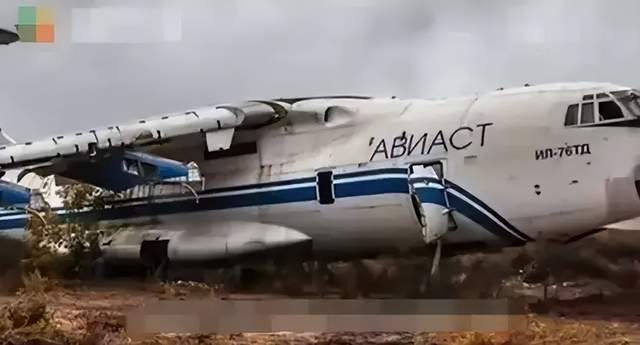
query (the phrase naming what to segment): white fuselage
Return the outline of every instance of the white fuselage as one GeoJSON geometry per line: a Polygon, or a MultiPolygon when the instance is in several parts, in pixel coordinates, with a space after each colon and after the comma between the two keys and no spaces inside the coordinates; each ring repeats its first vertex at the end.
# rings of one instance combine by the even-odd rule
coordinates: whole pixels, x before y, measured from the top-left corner
{"type": "MultiPolygon", "coordinates": [[[[267,127],[235,132],[234,145],[255,143],[255,148],[230,157],[203,159],[202,142],[175,141],[160,154],[171,159],[196,162],[205,181],[197,201],[189,192],[123,201],[99,214],[107,222],[131,225],[131,231],[124,230],[102,249],[116,257],[137,256],[142,239],[170,238],[169,256],[191,259],[215,259],[261,246],[275,247],[305,239],[313,241],[313,250],[349,253],[399,251],[424,247],[426,237],[411,195],[408,167],[418,163],[442,162],[448,195],[446,202],[458,226],[441,237],[447,243],[482,243],[494,245],[516,245],[540,238],[566,238],[615,222],[640,216],[640,200],[634,183],[640,178],[639,164],[640,128],[629,126],[565,126],[565,115],[569,105],[581,102],[583,95],[622,89],[612,84],[581,83],[532,87],[499,91],[476,97],[439,100],[354,99],[309,99],[293,103],[287,117],[267,127]],[[332,171],[329,183],[322,182],[319,172],[332,171]]],[[[422,205],[441,202],[427,196],[422,205]]]]}
{"type": "MultiPolygon", "coordinates": [[[[640,215],[640,200],[634,182],[640,179],[640,157],[635,149],[640,146],[640,128],[599,126],[570,128],[563,125],[568,105],[579,102],[585,93],[598,93],[604,85],[582,87],[527,88],[497,92],[477,97],[441,100],[350,99],[312,100],[296,102],[287,118],[270,127],[237,133],[236,143],[257,142],[256,153],[203,161],[201,148],[185,143],[168,158],[196,161],[205,179],[205,187],[197,204],[189,194],[170,201],[156,201],[152,230],[183,244],[181,252],[198,247],[204,252],[203,243],[219,243],[219,252],[233,236],[265,241],[260,225],[276,226],[294,230],[312,239],[314,251],[371,252],[401,250],[424,246],[423,233],[409,193],[407,168],[410,164],[442,161],[445,178],[451,183],[449,192],[457,228],[441,237],[447,243],[466,243],[479,242],[497,245],[517,245],[536,238],[567,238],[604,225],[640,215]],[[318,199],[317,171],[333,171],[333,203],[321,204],[318,199]],[[259,224],[257,228],[235,221],[259,224]]],[[[129,217],[145,219],[134,212],[127,212],[129,217]]]]}

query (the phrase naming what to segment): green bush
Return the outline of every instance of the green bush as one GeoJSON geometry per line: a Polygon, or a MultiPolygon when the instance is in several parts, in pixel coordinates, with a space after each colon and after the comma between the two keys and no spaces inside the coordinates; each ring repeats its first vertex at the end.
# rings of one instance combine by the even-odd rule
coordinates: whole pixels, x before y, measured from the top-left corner
{"type": "Polygon", "coordinates": [[[87,219],[78,212],[87,208],[99,209],[103,208],[109,196],[93,187],[82,184],[65,186],[59,193],[64,200],[63,204],[68,213],[65,219],[60,218],[48,207],[38,210],[43,219],[36,217],[30,217],[27,235],[27,253],[24,262],[24,271],[29,272],[39,271],[46,277],[75,279],[90,271],[93,263],[100,256],[98,228],[95,219],[87,219]]]}

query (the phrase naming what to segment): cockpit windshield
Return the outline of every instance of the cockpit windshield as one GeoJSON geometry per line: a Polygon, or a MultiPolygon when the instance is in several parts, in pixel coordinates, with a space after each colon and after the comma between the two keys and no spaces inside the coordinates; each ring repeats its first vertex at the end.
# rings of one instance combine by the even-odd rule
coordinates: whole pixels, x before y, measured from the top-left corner
{"type": "Polygon", "coordinates": [[[611,93],[628,111],[635,116],[640,116],[640,92],[637,90],[624,90],[622,91],[615,91],[611,93]]]}

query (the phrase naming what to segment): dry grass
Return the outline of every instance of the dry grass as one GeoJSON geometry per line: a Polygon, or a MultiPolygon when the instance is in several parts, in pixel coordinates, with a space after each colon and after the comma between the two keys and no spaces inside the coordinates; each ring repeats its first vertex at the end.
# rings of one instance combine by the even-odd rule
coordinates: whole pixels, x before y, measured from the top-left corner
{"type": "Polygon", "coordinates": [[[41,295],[54,290],[58,286],[57,282],[46,277],[40,274],[38,270],[27,274],[22,277],[23,286],[21,290],[22,294],[33,295],[41,295]]]}
{"type": "Polygon", "coordinates": [[[622,330],[614,324],[596,326],[574,321],[570,321],[557,323],[551,322],[545,322],[532,318],[530,318],[528,328],[524,333],[514,335],[513,339],[523,344],[543,344],[547,345],[564,344],[602,344],[619,345],[630,344],[630,340],[624,335],[622,330]]]}
{"type": "Polygon", "coordinates": [[[181,299],[186,299],[187,297],[194,298],[202,298],[213,297],[218,295],[219,288],[210,286],[204,283],[188,281],[175,281],[177,282],[166,283],[162,283],[159,290],[161,299],[172,299],[176,298],[181,299]]]}
{"type": "Polygon", "coordinates": [[[583,345],[624,345],[631,344],[631,340],[625,333],[625,329],[613,323],[600,323],[593,325],[575,321],[562,320],[562,321],[547,319],[543,320],[536,316],[529,316],[527,329],[519,331],[495,333],[481,333],[475,332],[443,334],[439,333],[426,333],[418,336],[417,344],[432,345],[440,344],[455,345],[563,345],[568,344],[583,345]]]}
{"type": "Polygon", "coordinates": [[[3,320],[0,326],[0,343],[5,344],[70,344],[67,340],[67,336],[57,328],[53,321],[52,315],[47,305],[46,296],[41,294],[21,294],[18,299],[0,309],[0,319],[3,320]]]}

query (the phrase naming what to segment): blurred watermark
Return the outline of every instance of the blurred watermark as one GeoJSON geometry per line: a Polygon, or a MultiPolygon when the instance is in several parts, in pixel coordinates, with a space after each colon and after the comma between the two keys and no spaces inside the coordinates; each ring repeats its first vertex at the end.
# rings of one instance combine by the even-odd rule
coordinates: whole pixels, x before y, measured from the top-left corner
{"type": "Polygon", "coordinates": [[[161,301],[148,304],[141,308],[128,313],[126,324],[128,334],[133,337],[143,337],[158,333],[219,333],[223,334],[257,332],[447,332],[475,331],[482,332],[498,332],[522,329],[525,325],[525,311],[524,304],[507,299],[483,300],[457,300],[453,299],[425,300],[332,300],[328,299],[312,300],[284,299],[278,300],[161,301]]]}
{"type": "Polygon", "coordinates": [[[142,8],[120,7],[100,7],[98,8],[72,8],[71,13],[71,42],[76,43],[143,43],[176,42],[182,40],[182,17],[180,7],[148,7],[142,8]]]}

